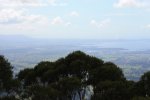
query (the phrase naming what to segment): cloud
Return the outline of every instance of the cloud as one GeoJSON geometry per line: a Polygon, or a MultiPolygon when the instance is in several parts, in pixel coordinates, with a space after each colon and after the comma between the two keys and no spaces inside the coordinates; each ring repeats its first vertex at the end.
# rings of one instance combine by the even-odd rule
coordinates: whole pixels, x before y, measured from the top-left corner
{"type": "Polygon", "coordinates": [[[52,25],[62,25],[67,26],[71,25],[71,22],[68,22],[64,20],[59,16],[58,16],[54,18],[53,18],[51,22],[52,25]]]}
{"type": "Polygon", "coordinates": [[[68,26],[72,24],[69,22],[67,22],[58,17],[52,20],[54,21],[52,23],[49,18],[45,15],[37,14],[35,14],[31,11],[29,10],[32,9],[34,7],[52,6],[63,6],[67,3],[61,3],[57,0],[0,0],[0,29],[5,30],[6,30],[6,33],[9,29],[11,30],[18,31],[23,29],[24,30],[37,30],[37,26],[38,27],[45,29],[46,29],[51,23],[56,25],[57,24],[61,24],[61,23],[66,26],[68,26]]]}
{"type": "Polygon", "coordinates": [[[68,22],[64,25],[66,26],[70,26],[71,24],[71,22],[68,22]]]}
{"type": "Polygon", "coordinates": [[[114,7],[120,8],[127,7],[145,7],[147,4],[146,5],[147,1],[148,0],[143,0],[143,2],[142,2],[139,0],[118,0],[118,2],[114,4],[114,7]]]}
{"type": "Polygon", "coordinates": [[[22,16],[23,18],[22,14],[23,16],[23,11],[21,10],[7,9],[3,9],[1,10],[0,11],[0,24],[5,24],[18,23],[22,22],[22,18],[23,20],[22,16]]]}
{"type": "Polygon", "coordinates": [[[51,6],[65,6],[68,4],[66,3],[60,3],[56,0],[0,0],[0,6],[3,7],[28,7],[26,6],[36,7],[51,6]]]}
{"type": "Polygon", "coordinates": [[[32,10],[32,7],[41,7],[46,6],[48,5],[47,0],[0,0],[0,29],[7,30],[12,30],[16,31],[20,29],[27,30],[29,30],[36,29],[38,25],[39,27],[46,26],[47,26],[49,22],[49,18],[48,20],[47,16],[35,14],[32,14],[30,11],[31,8],[32,10]]]}
{"type": "Polygon", "coordinates": [[[146,26],[148,27],[149,28],[150,28],[150,24],[146,26]]]}
{"type": "Polygon", "coordinates": [[[125,13],[121,12],[123,13],[110,13],[102,15],[105,17],[109,17],[112,16],[110,17],[119,16],[140,16],[142,14],[129,13],[125,13]]]}
{"type": "Polygon", "coordinates": [[[90,23],[93,27],[94,26],[101,29],[108,27],[110,24],[111,20],[109,19],[101,20],[103,21],[99,22],[94,19],[93,20],[92,19],[90,23]]]}
{"type": "Polygon", "coordinates": [[[63,19],[59,16],[56,16],[58,17],[53,18],[51,22],[52,25],[56,25],[69,26],[71,25],[71,22],[68,22],[63,19]]]}
{"type": "Polygon", "coordinates": [[[39,15],[29,14],[30,12],[30,8],[27,7],[34,7],[45,6],[45,4],[40,0],[0,0],[0,27],[2,28],[6,27],[10,29],[15,28],[13,29],[19,30],[17,29],[30,29],[32,28],[35,26],[31,26],[29,25],[33,24],[32,25],[34,24],[45,23],[47,19],[46,17],[39,15]],[[30,26],[30,27],[30,28],[28,27],[30,26]]]}
{"type": "Polygon", "coordinates": [[[55,25],[59,25],[64,23],[64,20],[59,16],[56,17],[52,20],[51,24],[55,25]]]}
{"type": "Polygon", "coordinates": [[[144,27],[150,29],[150,24],[149,24],[144,27]]]}
{"type": "Polygon", "coordinates": [[[16,7],[29,6],[37,7],[40,6],[44,6],[48,5],[40,0],[0,0],[0,6],[3,7],[16,7]]]}
{"type": "Polygon", "coordinates": [[[53,6],[66,6],[68,4],[66,3],[60,3],[56,1],[58,0],[46,0],[49,2],[47,3],[53,6]]]}
{"type": "Polygon", "coordinates": [[[79,12],[73,11],[70,13],[70,16],[77,17],[81,14],[77,13],[79,12]]]}
{"type": "Polygon", "coordinates": [[[27,14],[25,10],[21,9],[15,9],[9,8],[7,9],[1,9],[0,12],[0,29],[2,30],[9,31],[7,30],[11,31],[12,29],[13,33],[15,31],[24,30],[22,31],[27,30],[37,30],[37,27],[44,27],[48,25],[48,21],[49,21],[47,17],[40,15],[31,15],[27,14]]]}
{"type": "Polygon", "coordinates": [[[56,4],[56,0],[48,0],[48,1],[51,5],[55,5],[56,4]]]}
{"type": "Polygon", "coordinates": [[[48,20],[45,16],[37,15],[30,15],[26,14],[26,12],[22,9],[18,10],[9,8],[7,9],[1,9],[0,12],[0,24],[10,24],[25,23],[37,23],[46,22],[48,20]]]}

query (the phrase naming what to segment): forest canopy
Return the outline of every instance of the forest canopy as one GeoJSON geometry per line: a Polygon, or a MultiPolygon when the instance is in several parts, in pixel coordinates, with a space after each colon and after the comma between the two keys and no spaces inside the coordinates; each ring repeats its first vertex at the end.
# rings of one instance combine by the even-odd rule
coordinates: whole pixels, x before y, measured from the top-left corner
{"type": "Polygon", "coordinates": [[[57,60],[53,62],[47,61],[43,61],[39,63],[33,68],[28,68],[21,70],[14,78],[13,75],[12,66],[4,56],[0,56],[0,100],[150,100],[149,95],[150,97],[150,72],[146,72],[141,78],[138,82],[130,81],[126,79],[122,71],[118,66],[111,62],[105,62],[101,59],[88,55],[81,51],[74,51],[66,56],[57,60]]]}

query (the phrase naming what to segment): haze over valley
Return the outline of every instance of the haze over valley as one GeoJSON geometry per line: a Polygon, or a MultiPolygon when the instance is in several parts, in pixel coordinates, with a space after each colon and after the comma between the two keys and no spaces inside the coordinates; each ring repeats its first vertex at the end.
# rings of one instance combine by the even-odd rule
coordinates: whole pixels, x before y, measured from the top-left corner
{"type": "Polygon", "coordinates": [[[61,57],[64,57],[69,53],[73,51],[80,50],[97,57],[102,59],[105,61],[111,61],[118,65],[121,69],[122,68],[125,75],[129,80],[139,80],[139,77],[145,72],[149,70],[150,70],[150,46],[149,44],[150,40],[147,39],[143,40],[125,40],[127,39],[121,40],[116,40],[88,39],[42,39],[32,38],[24,36],[18,35],[13,36],[1,35],[0,38],[1,38],[0,47],[0,54],[1,54],[5,55],[8,60],[13,64],[14,68],[13,70],[17,73],[18,72],[22,69],[30,67],[34,67],[35,65],[41,61],[54,61],[61,57]]]}

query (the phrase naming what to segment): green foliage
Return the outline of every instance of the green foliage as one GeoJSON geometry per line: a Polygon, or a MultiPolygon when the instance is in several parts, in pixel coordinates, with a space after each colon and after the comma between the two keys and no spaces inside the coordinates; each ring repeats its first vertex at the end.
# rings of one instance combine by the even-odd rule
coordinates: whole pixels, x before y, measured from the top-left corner
{"type": "Polygon", "coordinates": [[[17,76],[19,80],[22,80],[26,78],[27,76],[33,69],[26,68],[28,69],[21,70],[17,76]]]}
{"type": "Polygon", "coordinates": [[[80,51],[76,51],[76,52],[71,53],[67,56],[65,58],[61,58],[54,62],[42,62],[35,66],[35,68],[31,69],[25,69],[21,71],[20,72],[18,75],[18,79],[22,81],[24,83],[25,89],[25,90],[30,86],[36,85],[37,86],[44,86],[48,88],[48,86],[52,86],[54,90],[61,91],[61,92],[58,98],[63,99],[70,100],[74,98],[78,93],[80,100],[84,99],[86,89],[89,85],[93,85],[95,90],[98,89],[95,87],[98,87],[96,83],[99,83],[105,81],[105,80],[118,81],[124,80],[124,77],[122,72],[115,64],[108,62],[110,63],[105,63],[100,59],[87,55],[84,53],[80,51]]]}
{"type": "Polygon", "coordinates": [[[43,76],[44,72],[46,72],[48,70],[53,68],[54,66],[55,65],[51,62],[40,62],[39,64],[35,66],[34,70],[36,74],[36,76],[41,77],[43,76]]]}
{"type": "Polygon", "coordinates": [[[12,68],[13,68],[9,62],[2,56],[0,56],[0,93],[3,93],[7,95],[7,96],[4,95],[0,96],[0,100],[17,100],[14,95],[18,93],[18,90],[20,86],[20,81],[17,81],[19,80],[13,78],[13,73],[12,68]]]}
{"type": "Polygon", "coordinates": [[[50,86],[46,86],[45,88],[45,86],[35,85],[30,85],[32,86],[28,87],[27,92],[28,96],[31,97],[32,100],[57,100],[57,98],[60,94],[60,92],[59,91],[55,89],[50,86]]]}
{"type": "Polygon", "coordinates": [[[76,51],[74,52],[67,55],[69,56],[65,57],[65,59],[67,64],[69,64],[73,61],[78,60],[82,60],[86,61],[89,56],[84,53],[80,51],[76,51]]]}
{"type": "Polygon", "coordinates": [[[102,76],[100,78],[103,80],[109,80],[113,81],[124,80],[125,78],[121,69],[114,64],[110,62],[106,62],[108,63],[104,63],[104,65],[100,68],[99,73],[98,77],[99,76],[102,76]]]}
{"type": "Polygon", "coordinates": [[[150,96],[150,71],[145,73],[141,76],[141,78],[139,82],[138,81],[136,88],[137,86],[136,91],[136,92],[142,96],[150,96]]]}
{"type": "Polygon", "coordinates": [[[150,100],[150,98],[148,97],[141,97],[137,96],[132,99],[133,100],[150,100]]]}
{"type": "Polygon", "coordinates": [[[108,63],[104,63],[103,65],[91,70],[90,73],[90,80],[89,78],[90,83],[94,86],[98,83],[102,81],[108,81],[106,80],[115,81],[119,81],[123,80],[121,81],[125,80],[125,78],[121,69],[114,64],[110,62],[106,62],[108,63]]]}
{"type": "Polygon", "coordinates": [[[35,73],[33,69],[25,69],[21,71],[20,71],[18,75],[17,75],[19,80],[22,80],[23,81],[23,85],[26,86],[32,85],[33,84],[37,82],[35,73]]]}
{"type": "Polygon", "coordinates": [[[77,91],[81,89],[81,82],[77,77],[73,77],[71,78],[63,78],[63,79],[59,81],[58,86],[59,88],[62,92],[63,96],[66,96],[71,99],[74,95],[75,97],[76,91],[77,91]]]}
{"type": "MultiPolygon", "coordinates": [[[[90,56],[80,51],[76,51],[63,58],[61,58],[54,62],[41,62],[38,64],[33,68],[28,68],[20,71],[17,76],[17,79],[14,79],[12,75],[12,67],[10,63],[2,56],[0,56],[0,88],[1,92],[3,90],[8,91],[8,94],[15,93],[15,95],[19,95],[19,99],[24,100],[24,99],[39,100],[75,100],[76,96],[78,96],[80,100],[85,100],[85,93],[87,92],[87,88],[92,85],[93,91],[93,95],[91,94],[92,95],[91,100],[149,100],[149,98],[145,96],[150,96],[150,72],[145,73],[141,78],[140,81],[136,82],[126,80],[122,71],[118,66],[111,62],[105,62],[102,60],[92,56],[90,56]]],[[[0,99],[5,100],[17,100],[15,97],[10,95],[9,97],[4,97],[0,99]]]]}
{"type": "Polygon", "coordinates": [[[8,61],[9,60],[7,60],[2,56],[0,56],[0,91],[2,89],[6,89],[9,84],[10,80],[12,80],[13,75],[11,74],[13,73],[12,70],[13,67],[11,65],[8,61]]]}
{"type": "Polygon", "coordinates": [[[92,100],[129,100],[132,96],[132,94],[129,88],[130,88],[130,86],[127,82],[121,81],[103,81],[99,83],[98,83],[96,88],[94,90],[94,94],[92,98],[92,100]]]}
{"type": "Polygon", "coordinates": [[[17,99],[13,96],[7,96],[5,97],[0,97],[0,100],[20,100],[18,99],[17,99]]]}

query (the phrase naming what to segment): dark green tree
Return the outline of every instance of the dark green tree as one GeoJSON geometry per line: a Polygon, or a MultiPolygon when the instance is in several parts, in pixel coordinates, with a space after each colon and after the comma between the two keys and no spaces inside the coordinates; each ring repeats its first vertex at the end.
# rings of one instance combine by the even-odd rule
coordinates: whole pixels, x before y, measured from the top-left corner
{"type": "Polygon", "coordinates": [[[58,95],[60,95],[60,91],[57,90],[53,88],[49,85],[45,87],[45,86],[36,85],[32,85],[28,87],[27,90],[28,97],[29,97],[33,100],[59,100],[57,99],[61,96],[58,95]]]}
{"type": "Polygon", "coordinates": [[[8,87],[10,81],[12,80],[13,76],[12,67],[13,69],[12,65],[8,62],[9,61],[5,59],[4,56],[0,56],[0,90],[6,90],[8,87]]]}
{"type": "Polygon", "coordinates": [[[76,77],[69,77],[71,78],[67,77],[65,78],[64,78],[59,81],[57,86],[58,90],[60,90],[62,93],[61,99],[64,100],[75,100],[75,97],[77,93],[77,91],[81,89],[81,83],[80,79],[79,79],[76,77]]]}
{"type": "Polygon", "coordinates": [[[90,78],[89,79],[90,83],[95,87],[93,88],[96,88],[96,84],[100,82],[109,80],[110,81],[121,81],[125,80],[125,78],[121,69],[114,64],[110,62],[107,62],[102,65],[94,69],[91,69],[90,74],[90,78]]]}
{"type": "Polygon", "coordinates": [[[32,69],[26,68],[28,69],[21,70],[18,74],[17,76],[18,78],[21,82],[24,87],[37,83],[36,76],[34,69],[32,69]]]}
{"type": "Polygon", "coordinates": [[[22,84],[22,93],[25,99],[30,97],[34,100],[75,100],[76,96],[78,96],[80,100],[85,100],[85,95],[87,91],[87,88],[92,87],[93,91],[92,100],[130,100],[134,97],[140,96],[145,98],[145,96],[149,96],[150,94],[148,89],[150,88],[149,78],[150,76],[148,73],[144,74],[139,82],[134,82],[126,80],[122,71],[118,66],[111,62],[105,62],[102,60],[92,56],[90,56],[80,51],[76,51],[71,53],[67,56],[63,58],[61,58],[54,62],[49,62],[47,61],[41,62],[34,67],[35,68],[25,69],[19,72],[18,77],[22,84]]]}
{"type": "Polygon", "coordinates": [[[120,81],[103,81],[99,83],[98,82],[96,89],[94,89],[94,94],[92,98],[92,100],[130,100],[132,97],[133,96],[130,89],[130,84],[128,82],[120,81]]]}
{"type": "Polygon", "coordinates": [[[131,99],[134,100],[150,100],[150,98],[148,97],[143,97],[137,96],[131,99]]]}
{"type": "Polygon", "coordinates": [[[104,63],[103,65],[92,70],[91,69],[90,77],[90,81],[91,81],[93,86],[94,94],[92,98],[92,100],[120,100],[120,99],[124,100],[128,100],[129,98],[129,94],[128,94],[129,92],[127,88],[127,84],[124,76],[122,70],[113,63],[109,62],[104,63]]]}
{"type": "Polygon", "coordinates": [[[149,71],[145,73],[141,76],[141,78],[139,82],[137,82],[135,90],[136,90],[136,93],[140,96],[147,97],[145,96],[150,96],[150,71],[149,71]]]}
{"type": "Polygon", "coordinates": [[[9,61],[5,59],[4,56],[0,56],[0,93],[5,93],[6,95],[1,96],[0,99],[5,100],[15,100],[14,94],[15,95],[17,95],[19,89],[20,83],[18,80],[13,78],[13,73],[12,69],[13,69],[12,65],[8,62],[9,61]]]}

